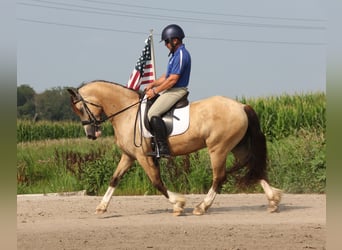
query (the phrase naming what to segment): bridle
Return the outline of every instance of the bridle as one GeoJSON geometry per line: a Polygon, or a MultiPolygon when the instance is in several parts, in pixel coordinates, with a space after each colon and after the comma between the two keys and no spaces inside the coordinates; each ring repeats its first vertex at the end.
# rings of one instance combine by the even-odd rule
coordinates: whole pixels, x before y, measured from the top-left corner
{"type": "MultiPolygon", "coordinates": [[[[139,106],[136,117],[135,121],[134,130],[136,129],[136,125],[140,110],[140,106],[141,104],[144,100],[143,98],[139,98],[139,101],[136,102],[128,106],[117,112],[98,120],[90,109],[89,110],[88,104],[94,106],[103,110],[103,108],[101,105],[85,100],[77,91],[77,100],[72,100],[72,104],[74,105],[80,102],[82,102],[83,107],[88,115],[89,120],[82,120],[81,122],[83,126],[86,125],[91,125],[93,131],[97,131],[100,129],[100,125],[104,122],[118,115],[135,106],[139,104],[139,106]]],[[[138,145],[136,144],[135,137],[134,139],[134,145],[138,147],[142,144],[138,145]]],[[[135,131],[134,133],[134,138],[135,136],[135,131]]]]}
{"type": "Polygon", "coordinates": [[[117,112],[98,120],[93,113],[92,113],[87,104],[103,109],[104,108],[100,105],[86,100],[78,93],[78,97],[79,96],[78,100],[72,102],[73,105],[78,104],[76,103],[82,102],[83,107],[88,115],[89,119],[90,120],[85,120],[81,121],[82,125],[93,125],[98,127],[104,122],[110,119],[111,118],[116,116],[131,108],[136,105],[141,103],[142,101],[142,99],[138,99],[140,100],[128,106],[117,112]]]}
{"type": "Polygon", "coordinates": [[[106,120],[97,120],[94,114],[92,113],[87,104],[91,104],[90,105],[103,109],[101,108],[103,107],[95,103],[88,101],[84,99],[80,96],[80,99],[74,102],[73,101],[73,105],[77,104],[78,102],[82,102],[83,107],[88,115],[89,119],[90,120],[85,120],[81,121],[82,125],[92,125],[97,127],[101,126],[99,125],[105,121],[106,120]]]}

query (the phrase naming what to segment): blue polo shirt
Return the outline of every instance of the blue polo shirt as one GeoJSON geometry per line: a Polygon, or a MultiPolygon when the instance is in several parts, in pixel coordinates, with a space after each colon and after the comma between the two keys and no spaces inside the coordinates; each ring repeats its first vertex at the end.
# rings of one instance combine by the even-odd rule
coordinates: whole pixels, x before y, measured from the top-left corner
{"type": "Polygon", "coordinates": [[[191,68],[191,57],[189,53],[185,47],[183,43],[172,55],[169,61],[166,74],[166,77],[169,77],[170,74],[175,74],[180,75],[180,77],[178,81],[173,87],[187,87],[189,83],[191,68]]]}

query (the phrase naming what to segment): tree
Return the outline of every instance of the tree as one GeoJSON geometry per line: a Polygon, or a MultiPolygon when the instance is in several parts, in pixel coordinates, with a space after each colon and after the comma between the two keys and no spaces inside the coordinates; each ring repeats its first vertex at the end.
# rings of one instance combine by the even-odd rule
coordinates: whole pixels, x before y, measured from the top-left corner
{"type": "Polygon", "coordinates": [[[71,109],[70,102],[70,96],[66,89],[67,87],[62,88],[58,87],[47,90],[40,94],[36,95],[37,111],[38,115],[40,119],[56,121],[67,120],[76,120],[76,116],[74,114],[71,109]]]}
{"type": "Polygon", "coordinates": [[[35,100],[35,96],[36,94],[33,88],[28,85],[20,85],[17,89],[17,118],[24,119],[33,119],[35,115],[36,111],[35,100]]]}

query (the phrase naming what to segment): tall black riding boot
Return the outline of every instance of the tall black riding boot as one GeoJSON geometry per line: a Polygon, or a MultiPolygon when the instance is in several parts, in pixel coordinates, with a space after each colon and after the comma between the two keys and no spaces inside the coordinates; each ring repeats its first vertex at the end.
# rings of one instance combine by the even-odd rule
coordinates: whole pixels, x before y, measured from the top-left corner
{"type": "Polygon", "coordinates": [[[156,156],[165,157],[170,157],[170,152],[167,139],[167,132],[166,127],[162,118],[157,116],[153,116],[150,121],[150,124],[157,143],[156,152],[156,156]]]}

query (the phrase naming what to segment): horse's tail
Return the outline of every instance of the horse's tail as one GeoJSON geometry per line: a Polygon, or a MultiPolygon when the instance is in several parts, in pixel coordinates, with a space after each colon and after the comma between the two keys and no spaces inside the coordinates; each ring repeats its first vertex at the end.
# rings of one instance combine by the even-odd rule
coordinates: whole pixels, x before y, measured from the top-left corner
{"type": "Polygon", "coordinates": [[[248,126],[247,131],[244,137],[236,147],[232,151],[235,157],[235,161],[233,166],[228,172],[237,178],[238,184],[242,187],[247,187],[251,185],[255,184],[262,179],[267,180],[267,153],[266,140],[265,136],[261,130],[259,118],[253,108],[249,105],[245,105],[244,110],[248,118],[248,126]]]}

